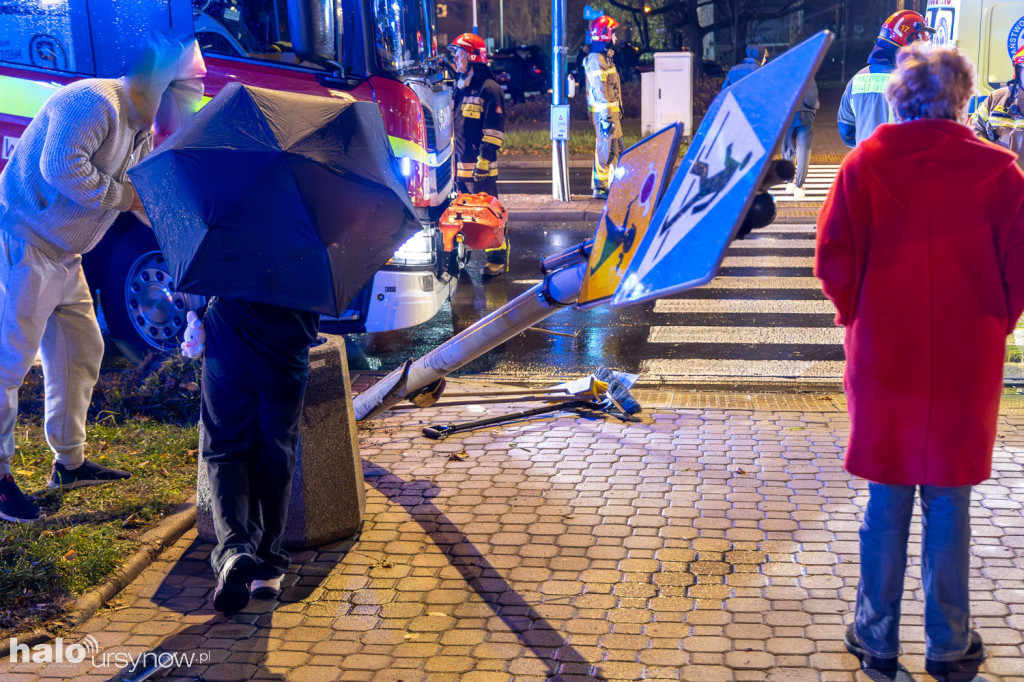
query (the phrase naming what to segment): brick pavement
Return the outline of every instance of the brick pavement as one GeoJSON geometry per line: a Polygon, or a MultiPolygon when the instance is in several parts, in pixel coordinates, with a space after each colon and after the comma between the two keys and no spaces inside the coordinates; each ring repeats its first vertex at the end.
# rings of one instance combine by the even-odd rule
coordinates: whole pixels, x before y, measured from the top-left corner
{"type": "MultiPolygon", "coordinates": [[[[849,426],[841,396],[668,395],[649,392],[642,424],[559,416],[430,441],[419,435],[422,425],[480,416],[454,407],[394,413],[361,429],[369,505],[361,538],[295,554],[282,603],[257,602],[228,620],[209,608],[213,579],[206,564],[209,547],[188,534],[69,640],[90,633],[108,655],[161,651],[208,653],[208,662],[174,670],[169,679],[239,680],[543,680],[634,679],[843,681],[867,679],[840,644],[857,583],[857,519],[866,500],[865,484],[843,473],[840,457],[849,426]]],[[[973,620],[988,644],[989,657],[980,670],[984,680],[1024,680],[1024,414],[1015,400],[1001,410],[994,478],[975,490],[972,566],[973,620]]],[[[904,614],[904,663],[914,679],[924,680],[919,543],[913,543],[904,614]]],[[[108,678],[114,669],[68,664],[20,664],[0,663],[2,680],[108,678]]]]}

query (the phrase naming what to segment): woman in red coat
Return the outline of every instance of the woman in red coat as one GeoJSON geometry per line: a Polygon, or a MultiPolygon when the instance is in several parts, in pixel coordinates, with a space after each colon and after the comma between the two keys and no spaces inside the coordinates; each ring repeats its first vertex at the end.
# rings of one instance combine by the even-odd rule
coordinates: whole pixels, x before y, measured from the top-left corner
{"type": "Polygon", "coordinates": [[[899,651],[898,630],[910,524],[916,488],[920,487],[923,522],[922,581],[925,594],[926,668],[941,675],[984,656],[980,636],[969,627],[970,490],[990,476],[1007,337],[1024,308],[1024,177],[1012,153],[977,139],[963,123],[974,84],[974,69],[961,51],[920,43],[901,50],[887,96],[899,122],[883,125],[846,157],[819,218],[815,273],[837,310],[836,323],[845,327],[846,389],[852,426],[844,465],[850,473],[869,480],[870,495],[861,532],[861,574],[854,622],[847,631],[846,646],[868,667],[895,670],[899,651]]]}

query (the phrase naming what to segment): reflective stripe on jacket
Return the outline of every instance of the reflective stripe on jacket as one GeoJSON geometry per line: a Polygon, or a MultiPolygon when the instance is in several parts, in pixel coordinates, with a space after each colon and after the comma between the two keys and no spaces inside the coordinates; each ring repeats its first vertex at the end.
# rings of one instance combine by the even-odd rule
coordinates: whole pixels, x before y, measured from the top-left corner
{"type": "Polygon", "coordinates": [[[587,81],[587,98],[589,111],[601,114],[607,113],[611,116],[618,117],[621,111],[621,88],[619,76],[613,61],[607,52],[596,53],[592,52],[587,57],[584,63],[587,81]]]}
{"type": "Polygon", "coordinates": [[[971,118],[971,126],[977,136],[997,144],[1018,154],[1017,164],[1023,168],[1021,154],[1024,149],[1024,113],[1021,109],[1021,105],[1024,101],[1024,91],[1016,84],[995,91],[981,103],[971,118]]]}
{"type": "Polygon", "coordinates": [[[504,130],[504,94],[486,66],[475,63],[472,76],[463,86],[456,88],[454,106],[454,125],[456,176],[460,178],[471,178],[478,167],[481,172],[494,177],[498,174],[497,153],[503,142],[504,130]]]}
{"type": "Polygon", "coordinates": [[[892,76],[892,67],[875,64],[861,69],[846,86],[840,105],[838,120],[839,131],[845,144],[851,148],[856,146],[872,134],[878,126],[896,120],[885,97],[885,91],[892,76]]]}

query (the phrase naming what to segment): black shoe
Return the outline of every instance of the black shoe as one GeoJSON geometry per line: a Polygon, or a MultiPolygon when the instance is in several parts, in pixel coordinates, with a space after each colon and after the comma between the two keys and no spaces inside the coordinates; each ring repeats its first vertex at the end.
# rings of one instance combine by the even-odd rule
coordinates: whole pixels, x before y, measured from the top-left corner
{"type": "Polygon", "coordinates": [[[250,597],[250,585],[254,579],[257,567],[257,560],[249,553],[239,553],[228,558],[219,575],[217,585],[214,592],[213,608],[223,613],[232,613],[242,610],[248,604],[250,597]]]}
{"type": "Polygon", "coordinates": [[[92,462],[86,459],[81,466],[73,469],[66,469],[63,464],[55,462],[48,487],[68,489],[101,484],[119,480],[131,479],[131,473],[106,467],[92,462]]]}
{"type": "Polygon", "coordinates": [[[39,509],[20,489],[10,474],[0,477],[0,519],[17,523],[25,523],[37,521],[42,518],[39,509]]]}
{"type": "Polygon", "coordinates": [[[283,576],[275,576],[277,577],[262,580],[260,579],[254,579],[250,588],[250,593],[253,599],[275,600],[281,595],[281,587],[283,576]]]}
{"type": "Polygon", "coordinates": [[[925,671],[934,677],[943,677],[961,670],[965,665],[983,660],[985,656],[982,638],[978,632],[971,630],[969,634],[969,644],[965,653],[957,659],[946,661],[933,660],[926,657],[925,662],[925,671]]]}
{"type": "Polygon", "coordinates": [[[874,656],[864,649],[856,635],[855,627],[852,623],[847,629],[845,634],[844,643],[848,651],[859,659],[863,668],[868,669],[873,669],[882,672],[895,672],[898,668],[898,657],[890,657],[882,658],[874,656]]]}
{"type": "Polygon", "coordinates": [[[592,196],[594,199],[598,199],[605,200],[608,198],[608,190],[594,190],[592,196]]]}

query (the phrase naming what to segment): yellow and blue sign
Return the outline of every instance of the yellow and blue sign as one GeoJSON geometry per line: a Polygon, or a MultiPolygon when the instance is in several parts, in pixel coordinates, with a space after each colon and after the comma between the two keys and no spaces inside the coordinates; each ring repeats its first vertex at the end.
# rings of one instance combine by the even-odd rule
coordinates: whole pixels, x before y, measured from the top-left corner
{"type": "Polygon", "coordinates": [[[616,290],[646,232],[665,187],[679,148],[680,124],[672,124],[626,150],[622,155],[613,175],[612,185],[598,224],[589,261],[582,285],[577,307],[586,308],[608,300],[616,290]]]}

